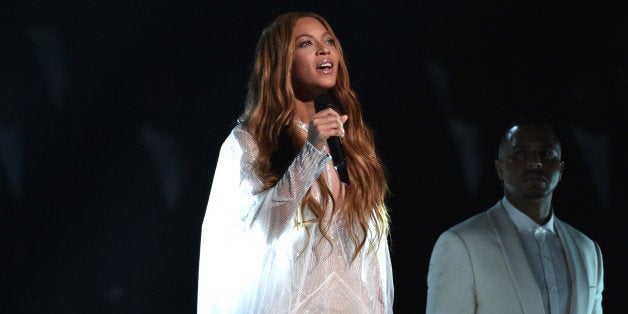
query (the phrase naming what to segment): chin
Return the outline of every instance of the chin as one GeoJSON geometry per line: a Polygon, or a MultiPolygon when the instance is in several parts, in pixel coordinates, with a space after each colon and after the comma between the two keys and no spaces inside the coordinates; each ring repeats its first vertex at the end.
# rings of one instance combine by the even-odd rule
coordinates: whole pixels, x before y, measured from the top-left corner
{"type": "Polygon", "coordinates": [[[534,190],[532,191],[527,191],[522,194],[523,198],[528,199],[539,199],[543,198],[547,196],[547,192],[546,191],[534,190]]]}
{"type": "Polygon", "coordinates": [[[334,87],[335,86],[337,81],[336,78],[337,77],[330,78],[332,77],[328,77],[322,79],[319,84],[322,88],[330,89],[334,87]]]}
{"type": "Polygon", "coordinates": [[[336,84],[325,84],[321,86],[321,89],[325,91],[323,92],[327,92],[332,89],[335,85],[336,84]]]}

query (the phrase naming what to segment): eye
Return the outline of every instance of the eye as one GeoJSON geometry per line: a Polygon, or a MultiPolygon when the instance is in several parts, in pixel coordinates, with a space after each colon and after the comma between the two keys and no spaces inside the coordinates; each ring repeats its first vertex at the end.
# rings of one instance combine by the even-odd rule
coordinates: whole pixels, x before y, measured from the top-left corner
{"type": "Polygon", "coordinates": [[[527,154],[526,155],[526,150],[522,148],[514,148],[511,153],[511,160],[515,161],[519,161],[524,160],[527,154]]]}
{"type": "Polygon", "coordinates": [[[545,158],[554,158],[555,156],[554,152],[550,150],[543,150],[541,153],[541,155],[545,158]]]}
{"type": "Polygon", "coordinates": [[[336,45],[336,43],[334,39],[332,38],[329,39],[325,41],[328,45],[335,47],[336,45]]]}
{"type": "Polygon", "coordinates": [[[313,45],[311,44],[313,43],[309,40],[306,40],[302,42],[297,46],[301,47],[305,47],[313,45]]]}

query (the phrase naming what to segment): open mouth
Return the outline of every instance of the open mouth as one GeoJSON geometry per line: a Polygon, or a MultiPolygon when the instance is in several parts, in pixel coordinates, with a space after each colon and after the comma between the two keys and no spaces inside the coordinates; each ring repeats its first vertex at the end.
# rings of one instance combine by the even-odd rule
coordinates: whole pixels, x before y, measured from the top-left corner
{"type": "Polygon", "coordinates": [[[322,62],[318,64],[317,68],[318,70],[322,70],[325,72],[330,72],[333,68],[333,64],[331,61],[327,60],[323,60],[322,62]]]}

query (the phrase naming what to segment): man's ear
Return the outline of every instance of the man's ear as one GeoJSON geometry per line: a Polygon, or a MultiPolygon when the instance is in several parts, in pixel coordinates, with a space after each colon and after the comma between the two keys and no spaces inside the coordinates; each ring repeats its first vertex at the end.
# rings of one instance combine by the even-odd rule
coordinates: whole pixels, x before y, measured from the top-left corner
{"type": "Polygon", "coordinates": [[[502,166],[503,168],[502,162],[498,159],[496,159],[494,163],[495,163],[495,166],[497,174],[499,179],[503,181],[503,171],[502,166]]]}
{"type": "Polygon", "coordinates": [[[562,178],[562,176],[564,169],[564,161],[561,161],[559,164],[559,182],[562,178]]]}

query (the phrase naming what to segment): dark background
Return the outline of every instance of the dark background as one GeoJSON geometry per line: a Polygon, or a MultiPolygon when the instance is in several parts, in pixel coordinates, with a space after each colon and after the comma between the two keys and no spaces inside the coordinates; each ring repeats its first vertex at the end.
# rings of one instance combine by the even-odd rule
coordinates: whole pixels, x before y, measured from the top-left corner
{"type": "Polygon", "coordinates": [[[540,115],[555,124],[563,138],[566,172],[553,198],[557,215],[599,242],[605,258],[604,310],[613,314],[624,308],[627,240],[624,232],[626,204],[624,179],[627,173],[624,154],[628,108],[628,36],[626,2],[521,1],[507,5],[500,1],[364,1],[360,3],[322,2],[295,4],[291,1],[214,3],[210,1],[95,1],[75,2],[28,0],[8,3],[0,14],[0,219],[2,262],[0,312],[7,313],[195,313],[197,268],[200,230],[219,147],[242,110],[246,84],[259,32],[279,13],[295,10],[316,11],[328,19],[344,46],[352,81],[365,109],[365,117],[375,130],[380,154],[389,172],[392,258],[395,269],[395,312],[424,313],[428,259],[437,236],[450,226],[491,206],[502,196],[493,165],[499,135],[514,118],[530,114],[540,115]]]}

